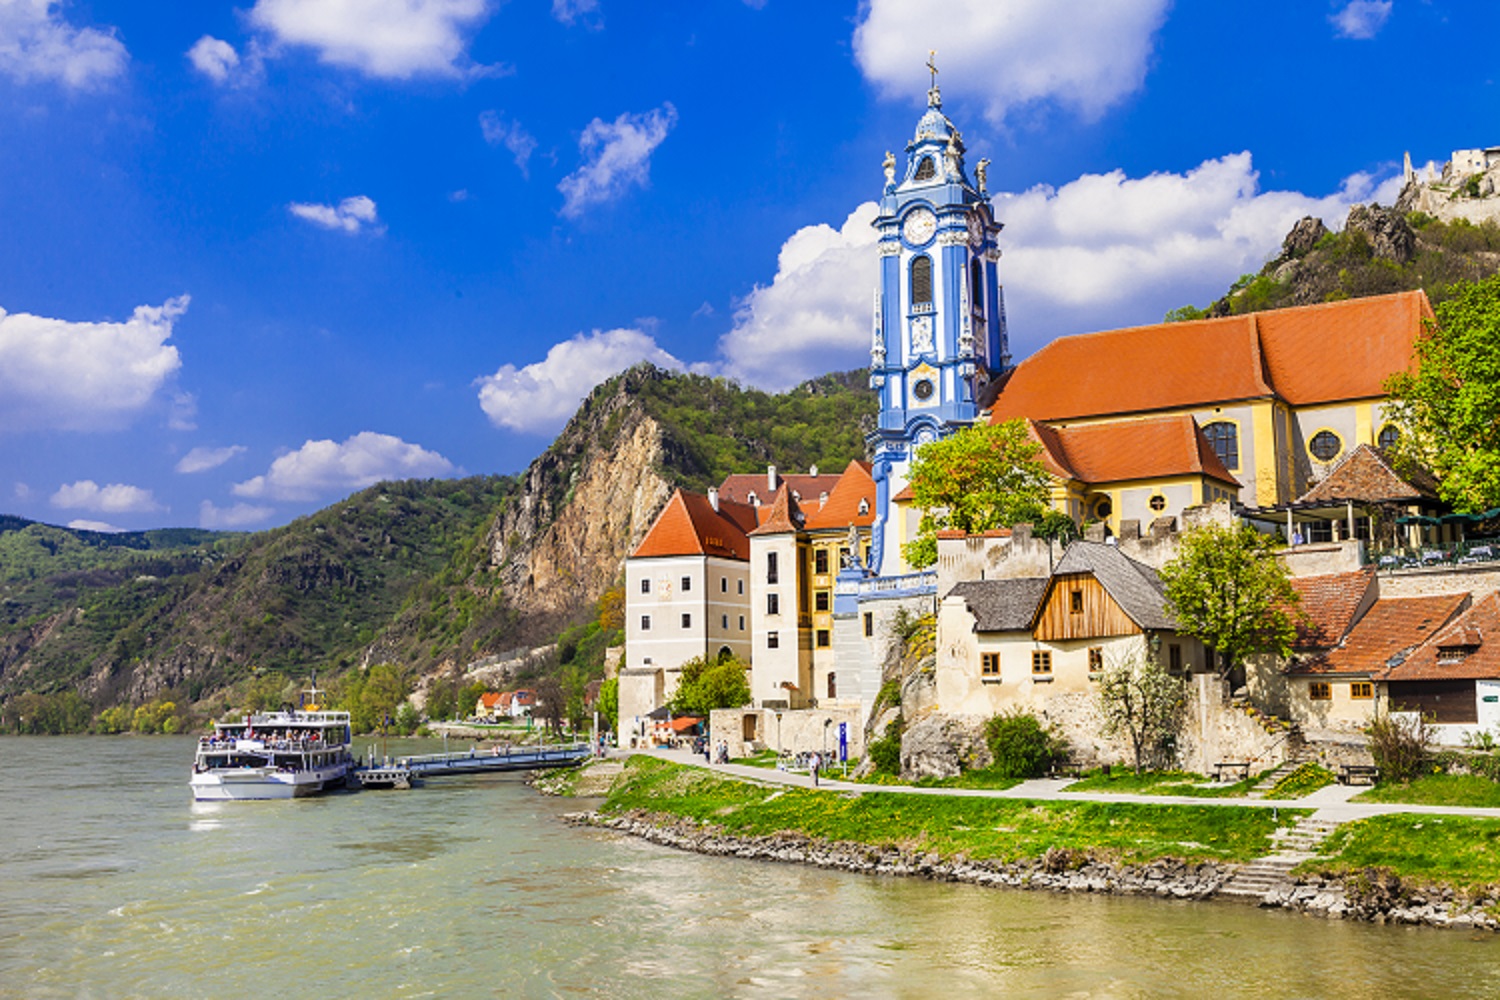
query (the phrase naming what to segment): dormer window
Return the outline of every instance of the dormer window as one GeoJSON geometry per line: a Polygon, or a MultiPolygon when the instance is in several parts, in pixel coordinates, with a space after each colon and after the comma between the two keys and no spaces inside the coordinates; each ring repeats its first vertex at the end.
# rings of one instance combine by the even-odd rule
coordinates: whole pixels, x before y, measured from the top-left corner
{"type": "Polygon", "coordinates": [[[750,504],[757,507],[760,505],[760,501],[755,491],[750,491],[747,498],[750,504]]]}
{"type": "Polygon", "coordinates": [[[870,508],[869,499],[861,498],[858,508],[858,512],[860,516],[868,515],[870,508]]]}
{"type": "Polygon", "coordinates": [[[930,180],[936,176],[936,167],[934,157],[928,156],[921,161],[914,176],[914,180],[919,181],[930,180]]]}
{"type": "Polygon", "coordinates": [[[1468,657],[1471,648],[1464,646],[1443,646],[1438,649],[1437,663],[1447,665],[1460,663],[1468,657]]]}

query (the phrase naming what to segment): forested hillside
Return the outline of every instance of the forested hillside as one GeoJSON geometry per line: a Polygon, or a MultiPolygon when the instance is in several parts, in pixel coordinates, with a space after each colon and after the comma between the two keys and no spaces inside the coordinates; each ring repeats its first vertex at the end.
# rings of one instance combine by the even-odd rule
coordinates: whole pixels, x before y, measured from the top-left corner
{"type": "Polygon", "coordinates": [[[474,659],[565,636],[560,666],[596,665],[602,641],[596,606],[619,577],[622,562],[676,486],[702,488],[728,474],[776,464],[788,472],[814,464],[833,470],[864,454],[863,436],[877,409],[862,372],[829,375],[778,396],[740,388],[729,381],[668,373],[647,365],[634,368],[596,387],[558,438],[520,477],[383,483],[279,529],[246,535],[171,530],[112,536],[10,520],[0,523],[0,709],[13,726],[25,709],[38,719],[51,710],[38,697],[71,698],[49,716],[72,729],[114,706],[172,704],[204,715],[247,700],[264,701],[316,669],[328,682],[358,668],[340,688],[357,688],[371,666],[386,663],[393,684],[408,689],[424,676],[452,677],[474,659]]]}

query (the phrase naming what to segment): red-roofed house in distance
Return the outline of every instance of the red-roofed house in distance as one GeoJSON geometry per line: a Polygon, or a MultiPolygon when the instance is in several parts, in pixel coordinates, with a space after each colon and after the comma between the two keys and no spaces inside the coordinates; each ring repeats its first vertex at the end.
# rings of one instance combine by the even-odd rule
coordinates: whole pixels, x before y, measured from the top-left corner
{"type": "MultiPolygon", "coordinates": [[[[1102,521],[1118,532],[1121,520],[1177,514],[1183,505],[1171,482],[1197,478],[1200,490],[1226,488],[1228,472],[1236,500],[1250,507],[1273,507],[1301,496],[1359,444],[1389,446],[1397,430],[1387,421],[1384,379],[1410,365],[1414,343],[1434,311],[1421,290],[1235,316],[1155,325],[1058,338],[1034,354],[997,382],[988,414],[993,423],[1022,417],[1064,435],[1100,425],[1111,425],[1108,443],[1078,441],[1079,452],[1105,459],[1110,468],[1072,477],[1085,488],[1067,493],[1065,510],[1078,520],[1102,521]],[[1152,448],[1119,444],[1134,436],[1167,436],[1167,428],[1149,423],[1163,418],[1191,418],[1220,465],[1193,471],[1192,447],[1162,477],[1152,471],[1161,456],[1152,448]]],[[[1212,496],[1192,496],[1194,504],[1212,500],[1212,496]]]]}
{"type": "Polygon", "coordinates": [[[502,694],[497,692],[486,692],[480,695],[475,708],[474,714],[477,719],[493,721],[501,717],[502,713],[501,706],[502,694]]]}
{"type": "Polygon", "coordinates": [[[706,495],[677,490],[625,564],[626,610],[626,653],[619,674],[619,736],[621,745],[635,745],[650,736],[647,715],[674,696],[683,664],[695,658],[734,655],[748,661],[751,652],[748,532],[757,526],[757,509],[753,504],[723,499],[715,488],[706,495]]]}

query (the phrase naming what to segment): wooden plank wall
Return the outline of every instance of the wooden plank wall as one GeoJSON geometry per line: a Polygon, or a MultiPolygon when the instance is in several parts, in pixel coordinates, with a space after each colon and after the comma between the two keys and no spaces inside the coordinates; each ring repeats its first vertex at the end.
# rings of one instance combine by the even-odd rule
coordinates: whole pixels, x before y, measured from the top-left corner
{"type": "Polygon", "coordinates": [[[1081,639],[1139,634],[1141,630],[1123,611],[1091,574],[1070,574],[1053,578],[1044,601],[1034,633],[1036,639],[1046,641],[1081,639]],[[1072,594],[1081,590],[1083,601],[1081,614],[1072,612],[1072,594]]]}

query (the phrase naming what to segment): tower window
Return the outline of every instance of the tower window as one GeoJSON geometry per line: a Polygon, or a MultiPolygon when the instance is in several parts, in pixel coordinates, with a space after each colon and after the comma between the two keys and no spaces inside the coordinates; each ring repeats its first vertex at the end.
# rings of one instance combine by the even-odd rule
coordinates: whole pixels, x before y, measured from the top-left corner
{"type": "Polygon", "coordinates": [[[1205,437],[1214,451],[1226,468],[1232,470],[1239,467],[1238,437],[1238,429],[1235,424],[1227,421],[1217,421],[1204,426],[1202,430],[1205,437]]]}
{"type": "Polygon", "coordinates": [[[820,548],[814,551],[814,572],[820,575],[827,574],[829,570],[829,565],[828,550],[820,548]]]}
{"type": "Polygon", "coordinates": [[[767,573],[766,582],[770,584],[777,584],[779,575],[778,572],[778,554],[773,551],[767,553],[767,573]]]}
{"type": "Polygon", "coordinates": [[[932,179],[936,174],[936,168],[934,158],[930,157],[924,157],[920,163],[914,176],[915,181],[923,181],[932,179]]]}
{"type": "Polygon", "coordinates": [[[977,314],[982,314],[984,310],[984,292],[983,269],[980,260],[976,258],[971,261],[970,268],[971,285],[970,296],[970,305],[971,311],[977,314]]]}
{"type": "Polygon", "coordinates": [[[913,389],[913,393],[918,400],[925,401],[931,398],[934,392],[934,386],[931,380],[927,379],[921,379],[914,384],[913,389]]]}
{"type": "Polygon", "coordinates": [[[913,306],[922,305],[931,305],[933,301],[932,282],[932,261],[930,257],[924,255],[915,257],[911,265],[911,301],[913,306]]]}

